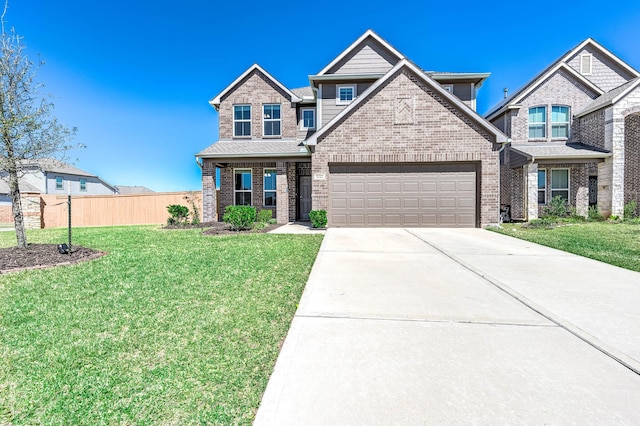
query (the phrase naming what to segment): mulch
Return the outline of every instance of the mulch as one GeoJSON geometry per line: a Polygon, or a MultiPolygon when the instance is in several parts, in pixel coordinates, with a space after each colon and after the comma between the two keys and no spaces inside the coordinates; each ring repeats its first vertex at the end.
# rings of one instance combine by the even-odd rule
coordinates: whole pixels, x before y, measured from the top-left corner
{"type": "Polygon", "coordinates": [[[105,255],[106,253],[79,246],[73,246],[70,254],[60,254],[56,244],[28,244],[26,249],[16,247],[0,248],[0,274],[10,272],[15,272],[30,269],[39,269],[61,265],[69,265],[94,259],[105,255]]]}
{"type": "Polygon", "coordinates": [[[203,235],[234,235],[260,233],[267,233],[283,225],[281,224],[269,224],[265,227],[261,229],[253,229],[238,231],[232,230],[229,224],[222,222],[208,222],[195,225],[189,225],[177,226],[173,225],[169,226],[164,226],[163,229],[179,229],[202,228],[203,229],[203,235]]]}

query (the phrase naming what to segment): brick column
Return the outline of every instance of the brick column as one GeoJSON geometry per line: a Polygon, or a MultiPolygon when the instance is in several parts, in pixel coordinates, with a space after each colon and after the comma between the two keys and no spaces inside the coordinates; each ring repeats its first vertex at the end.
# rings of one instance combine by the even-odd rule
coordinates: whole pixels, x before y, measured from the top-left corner
{"type": "Polygon", "coordinates": [[[21,194],[21,202],[23,214],[23,221],[25,229],[38,229],[42,228],[42,219],[41,198],[39,194],[25,193],[27,194],[21,194]]]}
{"type": "Polygon", "coordinates": [[[588,217],[589,205],[589,191],[587,187],[580,186],[577,191],[576,196],[576,215],[584,217],[588,217]]]}
{"type": "Polygon", "coordinates": [[[276,198],[277,202],[276,215],[276,220],[278,224],[289,223],[289,189],[287,176],[288,162],[276,162],[276,187],[277,193],[276,198]]]}
{"type": "Polygon", "coordinates": [[[203,222],[207,222],[218,221],[216,193],[216,170],[214,161],[204,159],[202,170],[202,181],[203,189],[202,196],[203,204],[202,208],[203,216],[203,222]]]}
{"type": "Polygon", "coordinates": [[[535,163],[525,166],[526,179],[527,183],[527,193],[525,198],[527,206],[526,210],[527,212],[527,220],[529,221],[538,218],[538,165],[535,163]]]}

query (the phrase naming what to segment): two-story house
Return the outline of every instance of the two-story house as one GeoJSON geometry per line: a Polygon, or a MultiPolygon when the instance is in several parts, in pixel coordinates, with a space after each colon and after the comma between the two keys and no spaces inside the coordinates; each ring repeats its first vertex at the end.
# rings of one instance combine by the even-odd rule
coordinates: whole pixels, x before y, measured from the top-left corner
{"type": "MultiPolygon", "coordinates": [[[[22,166],[25,175],[20,177],[19,184],[21,192],[27,192],[47,194],[56,194],[65,195],[70,191],[72,195],[104,195],[117,193],[116,188],[95,175],[61,161],[53,159],[38,159],[24,162],[22,166]]],[[[0,202],[6,205],[11,203],[8,184],[4,180],[8,174],[4,171],[0,176],[0,202]]]]}
{"type": "Polygon", "coordinates": [[[196,155],[202,167],[203,191],[203,217],[205,221],[219,220],[216,204],[219,200],[221,213],[229,205],[252,205],[259,209],[272,209],[279,223],[308,219],[310,209],[327,209],[330,226],[482,226],[499,221],[499,152],[507,142],[507,137],[475,112],[476,93],[489,73],[443,73],[422,70],[370,29],[319,72],[309,76],[309,87],[289,89],[257,64],[253,65],[209,102],[219,113],[219,140],[196,155]],[[220,199],[216,200],[216,169],[220,175],[220,199]]]}
{"type": "Polygon", "coordinates": [[[592,39],[587,39],[568,52],[487,113],[486,118],[513,140],[501,153],[501,204],[510,207],[512,218],[527,220],[536,219],[553,197],[559,196],[575,207],[578,214],[585,216],[590,206],[597,206],[600,213],[606,217],[611,214],[622,216],[625,203],[640,200],[640,73],[592,39]]]}

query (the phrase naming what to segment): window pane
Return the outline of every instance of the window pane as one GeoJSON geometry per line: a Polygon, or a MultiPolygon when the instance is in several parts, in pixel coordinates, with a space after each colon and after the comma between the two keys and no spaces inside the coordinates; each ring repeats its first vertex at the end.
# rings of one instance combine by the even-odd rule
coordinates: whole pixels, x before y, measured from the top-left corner
{"type": "Polygon", "coordinates": [[[544,190],[540,190],[539,192],[538,190],[538,204],[545,204],[546,202],[545,196],[545,192],[544,190]]]}
{"type": "Polygon", "coordinates": [[[245,105],[241,106],[234,106],[234,119],[237,120],[249,120],[250,118],[250,106],[248,105],[245,105]]]}
{"type": "Polygon", "coordinates": [[[351,87],[343,87],[339,88],[339,100],[342,101],[351,101],[353,98],[353,88],[351,87]]]}
{"type": "Polygon", "coordinates": [[[264,126],[264,135],[269,136],[276,136],[280,135],[280,121],[265,121],[264,126]]]}
{"type": "Polygon", "coordinates": [[[560,125],[553,125],[552,128],[552,137],[555,138],[567,138],[568,136],[568,124],[564,124],[560,125]]]}
{"type": "Polygon", "coordinates": [[[534,125],[530,125],[529,128],[529,138],[544,138],[545,136],[545,125],[543,124],[536,125],[538,124],[534,125]]]}
{"type": "Polygon", "coordinates": [[[235,135],[238,136],[250,136],[251,132],[250,130],[251,126],[250,122],[236,122],[235,125],[235,135]]]}
{"type": "Polygon", "coordinates": [[[274,170],[265,170],[264,177],[264,189],[265,191],[274,190],[276,189],[276,171],[274,170]]]}
{"type": "Polygon", "coordinates": [[[561,123],[569,122],[569,109],[568,107],[558,106],[553,106],[552,109],[552,122],[561,123]]]}
{"type": "Polygon", "coordinates": [[[555,189],[568,189],[568,170],[552,170],[552,179],[551,186],[552,190],[555,189]]]}
{"type": "Polygon", "coordinates": [[[264,205],[267,206],[276,206],[276,192],[272,191],[267,191],[266,193],[265,191],[265,196],[264,205]]]}
{"type": "Polygon", "coordinates": [[[546,171],[542,170],[539,170],[538,173],[538,188],[541,189],[545,189],[546,187],[546,171]]]}
{"type": "Polygon", "coordinates": [[[304,110],[303,113],[303,127],[306,128],[314,128],[315,126],[315,119],[314,115],[315,115],[313,110],[304,110]]]}
{"type": "Polygon", "coordinates": [[[529,109],[529,122],[532,123],[545,123],[546,121],[546,108],[544,107],[535,107],[529,109]]]}
{"type": "Polygon", "coordinates": [[[251,193],[249,192],[236,192],[235,197],[235,204],[238,205],[243,205],[250,206],[251,204],[251,193]]]}
{"type": "Polygon", "coordinates": [[[235,190],[243,190],[250,191],[252,187],[251,182],[251,172],[247,171],[235,171],[235,190]]]}
{"type": "Polygon", "coordinates": [[[568,200],[568,196],[569,192],[568,190],[552,190],[551,197],[552,195],[552,198],[559,196],[563,198],[564,200],[568,200]]]}

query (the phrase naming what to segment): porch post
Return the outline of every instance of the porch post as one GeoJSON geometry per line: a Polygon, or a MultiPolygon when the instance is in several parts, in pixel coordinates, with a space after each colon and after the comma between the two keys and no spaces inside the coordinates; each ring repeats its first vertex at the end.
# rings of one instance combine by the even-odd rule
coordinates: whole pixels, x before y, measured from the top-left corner
{"type": "Polygon", "coordinates": [[[287,172],[288,166],[287,162],[278,161],[276,165],[276,220],[278,224],[284,224],[289,222],[289,192],[287,172]]]}
{"type": "Polygon", "coordinates": [[[202,210],[203,218],[203,222],[209,222],[218,221],[217,207],[216,180],[216,169],[214,161],[204,159],[202,169],[202,180],[203,188],[202,199],[203,205],[202,210]]]}
{"type": "Polygon", "coordinates": [[[530,221],[538,218],[538,163],[533,163],[525,166],[525,180],[526,197],[525,199],[527,204],[526,209],[527,215],[526,220],[530,221]]]}

